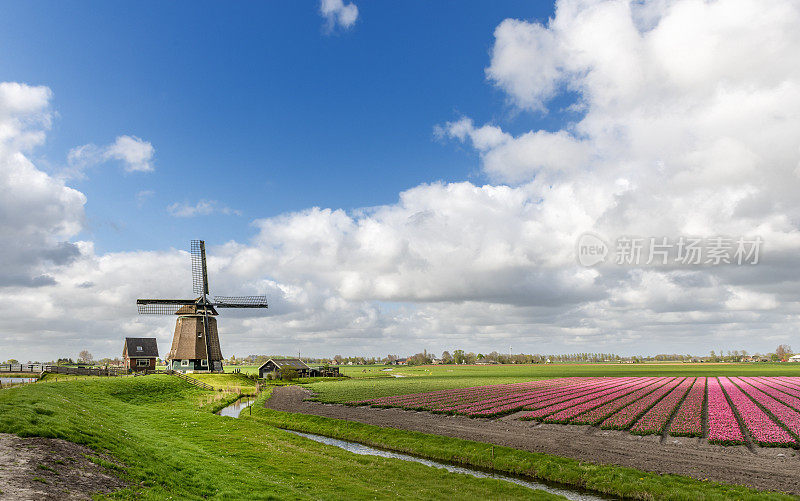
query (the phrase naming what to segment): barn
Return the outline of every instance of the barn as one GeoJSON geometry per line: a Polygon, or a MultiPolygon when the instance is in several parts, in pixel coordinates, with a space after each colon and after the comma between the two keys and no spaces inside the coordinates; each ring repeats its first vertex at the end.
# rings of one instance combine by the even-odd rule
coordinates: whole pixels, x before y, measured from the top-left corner
{"type": "Polygon", "coordinates": [[[151,370],[155,370],[156,366],[156,360],[159,356],[156,338],[125,338],[122,357],[124,361],[125,368],[135,371],[151,370]]]}
{"type": "Polygon", "coordinates": [[[309,377],[311,370],[311,368],[299,359],[271,359],[267,361],[259,367],[259,378],[266,378],[271,373],[279,374],[285,369],[292,369],[296,371],[299,377],[309,377]]]}

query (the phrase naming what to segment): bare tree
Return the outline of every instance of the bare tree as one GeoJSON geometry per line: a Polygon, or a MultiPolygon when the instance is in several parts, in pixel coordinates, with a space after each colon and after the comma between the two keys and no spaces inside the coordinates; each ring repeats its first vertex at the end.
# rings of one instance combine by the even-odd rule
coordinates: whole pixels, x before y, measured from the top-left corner
{"type": "Polygon", "coordinates": [[[84,363],[90,363],[93,361],[93,357],[91,353],[87,350],[83,350],[79,353],[78,357],[78,361],[84,363]]]}
{"type": "Polygon", "coordinates": [[[785,344],[781,344],[776,348],[775,353],[781,361],[785,359],[792,355],[792,350],[790,346],[785,344]]]}

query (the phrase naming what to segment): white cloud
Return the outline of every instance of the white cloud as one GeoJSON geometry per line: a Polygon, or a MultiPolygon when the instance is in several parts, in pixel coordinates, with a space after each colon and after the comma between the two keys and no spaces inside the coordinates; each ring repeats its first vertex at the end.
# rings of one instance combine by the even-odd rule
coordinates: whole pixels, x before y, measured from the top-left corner
{"type": "Polygon", "coordinates": [[[114,160],[122,162],[126,172],[149,172],[154,170],[153,161],[155,150],[151,143],[134,136],[123,135],[117,137],[114,143],[101,147],[91,144],[82,145],[71,149],[68,155],[69,169],[64,173],[66,177],[82,177],[87,168],[109,161],[114,160]]]}
{"type": "Polygon", "coordinates": [[[515,138],[498,127],[490,125],[475,127],[471,119],[463,118],[455,122],[450,122],[435,130],[438,135],[456,138],[462,141],[469,139],[482,156],[485,171],[493,181],[516,183],[528,181],[537,176],[544,176],[550,180],[564,172],[584,169],[588,164],[591,149],[589,145],[563,130],[553,133],[545,131],[532,131],[515,138]]]}
{"type": "Polygon", "coordinates": [[[35,87],[17,83],[1,82],[0,87],[0,193],[0,234],[3,238],[0,260],[0,288],[11,285],[24,286],[40,286],[53,283],[52,271],[78,257],[78,249],[67,241],[83,228],[85,198],[82,193],[70,188],[36,168],[29,158],[30,150],[43,142],[45,133],[51,122],[49,107],[51,92],[45,87],[35,87]]]}
{"type": "Polygon", "coordinates": [[[193,205],[186,203],[181,203],[177,202],[170,204],[167,208],[168,213],[175,217],[193,217],[203,215],[209,215],[215,213],[226,215],[234,215],[241,216],[241,212],[221,204],[215,200],[201,200],[193,205]]]}
{"type": "Polygon", "coordinates": [[[115,142],[107,147],[104,153],[104,158],[119,160],[125,164],[125,170],[129,172],[139,171],[140,172],[148,172],[153,170],[152,160],[154,155],[154,149],[151,143],[134,136],[123,135],[116,138],[115,142]]]}
{"type": "Polygon", "coordinates": [[[319,9],[321,14],[326,20],[326,26],[328,30],[334,29],[337,25],[344,29],[349,29],[354,25],[358,17],[358,8],[353,2],[346,3],[342,0],[321,0],[319,9]]]}

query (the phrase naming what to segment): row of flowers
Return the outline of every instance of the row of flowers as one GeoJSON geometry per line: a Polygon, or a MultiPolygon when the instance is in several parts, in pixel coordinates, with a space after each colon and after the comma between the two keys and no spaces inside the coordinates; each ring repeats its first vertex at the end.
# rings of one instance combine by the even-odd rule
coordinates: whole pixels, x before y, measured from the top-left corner
{"type": "MultiPolygon", "coordinates": [[[[576,413],[593,408],[605,402],[611,401],[636,390],[645,384],[643,380],[638,378],[632,378],[620,384],[613,386],[602,392],[597,394],[593,394],[571,399],[552,405],[533,410],[520,418],[523,419],[531,419],[546,420],[552,423],[564,423],[569,421],[576,413]]],[[[648,378],[648,382],[656,380],[648,378]]]]}
{"type": "Polygon", "coordinates": [[[757,405],[728,378],[724,377],[719,379],[721,385],[739,417],[755,442],[761,445],[787,445],[795,442],[788,432],[776,423],[757,405]]]}
{"type": "Polygon", "coordinates": [[[678,384],[662,399],[656,404],[651,407],[634,425],[631,429],[632,433],[645,435],[646,434],[661,434],[672,416],[676,408],[693,385],[696,379],[690,377],[685,379],[678,384]]]}
{"type": "Polygon", "coordinates": [[[698,377],[695,381],[691,389],[686,397],[681,404],[670,425],[669,433],[674,436],[681,436],[698,437],[702,436],[703,406],[705,401],[706,389],[706,377],[698,377]]]}
{"type": "Polygon", "coordinates": [[[794,377],[686,377],[573,377],[500,385],[482,386],[385,397],[353,402],[348,404],[399,408],[490,418],[522,410],[527,411],[520,419],[533,419],[551,423],[588,424],[607,429],[625,429],[637,434],[660,434],[666,432],[675,436],[702,436],[704,408],[707,415],[707,437],[709,442],[730,445],[746,443],[745,430],[754,443],[766,446],[797,446],[800,435],[800,378],[794,377]]]}

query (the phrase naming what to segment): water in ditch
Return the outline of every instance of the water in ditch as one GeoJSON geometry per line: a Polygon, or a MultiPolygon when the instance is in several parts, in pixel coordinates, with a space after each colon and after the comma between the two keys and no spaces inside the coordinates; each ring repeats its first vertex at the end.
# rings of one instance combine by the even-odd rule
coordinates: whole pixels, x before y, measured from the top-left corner
{"type": "MultiPolygon", "coordinates": [[[[477,478],[491,478],[501,480],[523,486],[532,489],[541,490],[566,497],[568,499],[576,501],[601,501],[613,498],[604,497],[577,489],[550,485],[530,480],[497,473],[443,463],[405,454],[388,451],[367,446],[358,443],[312,434],[290,430],[285,431],[322,443],[335,446],[356,454],[377,456],[415,462],[438,468],[442,468],[454,473],[467,474],[477,478]]],[[[238,418],[243,410],[250,406],[253,401],[248,396],[218,411],[219,415],[238,418]]]]}
{"type": "Polygon", "coordinates": [[[466,474],[479,478],[492,478],[520,485],[532,489],[541,490],[566,497],[568,499],[578,501],[600,501],[612,498],[605,497],[575,489],[550,485],[530,480],[497,473],[443,463],[405,454],[378,449],[354,442],[346,441],[309,433],[286,430],[291,433],[322,443],[335,446],[356,454],[377,456],[391,458],[420,463],[428,466],[445,469],[450,472],[466,474]]]}
{"type": "Polygon", "coordinates": [[[241,412],[251,405],[253,401],[250,397],[245,397],[238,400],[232,404],[228,406],[217,412],[218,415],[231,417],[238,418],[241,412]]]}

